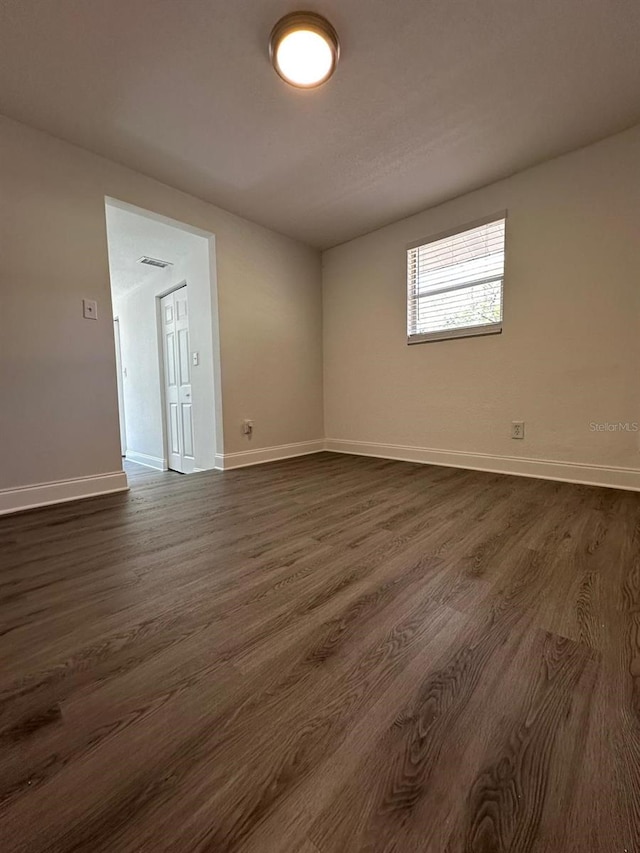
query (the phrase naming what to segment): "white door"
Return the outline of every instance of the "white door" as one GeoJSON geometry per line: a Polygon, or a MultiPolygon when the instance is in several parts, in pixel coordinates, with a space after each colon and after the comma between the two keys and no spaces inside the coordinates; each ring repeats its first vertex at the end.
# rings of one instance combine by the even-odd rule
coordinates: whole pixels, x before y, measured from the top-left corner
{"type": "Polygon", "coordinates": [[[188,317],[187,285],[161,298],[161,311],[163,338],[163,351],[168,451],[168,468],[183,473],[191,473],[194,469],[194,454],[191,383],[190,372],[190,347],[188,317]]]}
{"type": "Polygon", "coordinates": [[[123,368],[122,363],[120,329],[119,319],[114,319],[114,335],[116,355],[117,383],[119,417],[121,444],[121,454],[124,458],[126,454],[126,425],[124,407],[123,368]]]}

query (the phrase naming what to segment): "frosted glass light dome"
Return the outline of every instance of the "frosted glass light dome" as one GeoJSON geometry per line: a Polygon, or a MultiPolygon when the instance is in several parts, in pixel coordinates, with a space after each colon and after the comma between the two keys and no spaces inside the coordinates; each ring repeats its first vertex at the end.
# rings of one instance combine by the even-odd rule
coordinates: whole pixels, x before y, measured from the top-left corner
{"type": "Polygon", "coordinates": [[[270,42],[270,53],[275,70],[287,83],[300,88],[311,88],[321,85],[333,74],[339,57],[339,45],[336,33],[330,23],[320,16],[312,13],[293,13],[286,16],[277,23],[272,32],[270,42]]]}

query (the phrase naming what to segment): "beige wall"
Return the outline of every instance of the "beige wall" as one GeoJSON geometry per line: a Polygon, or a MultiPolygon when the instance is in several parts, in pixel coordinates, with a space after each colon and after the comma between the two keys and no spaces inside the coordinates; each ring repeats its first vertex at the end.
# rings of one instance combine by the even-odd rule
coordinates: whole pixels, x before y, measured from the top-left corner
{"type": "Polygon", "coordinates": [[[105,196],[112,197],[215,234],[217,273],[225,453],[318,439],[322,437],[322,371],[320,262],[317,252],[132,171],[12,121],[0,117],[0,291],[2,295],[2,331],[0,335],[0,445],[1,449],[0,489],[119,471],[120,456],[114,352],[105,221],[105,196]],[[82,320],[82,297],[99,300],[99,321],[82,320]],[[251,444],[241,435],[240,423],[243,417],[254,418],[255,434],[251,444]]]}
{"type": "Polygon", "coordinates": [[[216,264],[212,276],[220,322],[221,385],[225,454],[321,439],[323,434],[323,345],[324,357],[325,435],[330,439],[396,446],[638,469],[638,433],[592,432],[590,422],[640,421],[640,127],[325,252],[323,259],[324,319],[322,312],[320,262],[315,251],[106,160],[14,122],[0,118],[0,285],[3,327],[0,337],[0,489],[113,472],[121,468],[104,202],[107,195],[215,234],[216,264]],[[504,334],[498,336],[407,346],[405,328],[405,244],[508,208],[504,334]],[[99,322],[81,319],[82,297],[99,300],[99,322]],[[513,419],[526,421],[526,441],[511,441],[508,428],[513,419]],[[256,423],[252,442],[242,436],[239,423],[247,416],[256,423]]]}
{"type": "Polygon", "coordinates": [[[590,422],[640,421],[640,127],[636,128],[375,232],[324,253],[324,323],[325,433],[331,439],[634,468],[640,468],[637,433],[591,432],[590,422]],[[504,320],[503,335],[406,346],[405,244],[508,208],[504,320]],[[525,441],[510,439],[511,420],[526,421],[525,441]]]}

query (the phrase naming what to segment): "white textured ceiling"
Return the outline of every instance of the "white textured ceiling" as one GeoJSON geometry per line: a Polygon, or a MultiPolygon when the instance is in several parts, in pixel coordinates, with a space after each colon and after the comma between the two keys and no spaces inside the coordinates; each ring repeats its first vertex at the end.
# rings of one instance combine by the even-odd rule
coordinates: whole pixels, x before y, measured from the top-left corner
{"type": "Polygon", "coordinates": [[[143,255],[170,262],[174,267],[182,268],[192,252],[197,250],[205,239],[181,229],[120,207],[106,204],[106,216],[111,284],[113,295],[119,298],[145,283],[168,280],[166,270],[140,264],[139,260],[143,255]]]}
{"type": "Polygon", "coordinates": [[[297,5],[287,0],[3,0],[0,4],[0,112],[45,130],[277,230],[324,248],[553,156],[640,122],[640,1],[631,0],[325,0],[297,5]],[[284,84],[268,65],[267,42],[271,26],[283,14],[301,6],[329,16],[342,38],[342,58],[335,77],[319,90],[297,91],[284,84]]]}

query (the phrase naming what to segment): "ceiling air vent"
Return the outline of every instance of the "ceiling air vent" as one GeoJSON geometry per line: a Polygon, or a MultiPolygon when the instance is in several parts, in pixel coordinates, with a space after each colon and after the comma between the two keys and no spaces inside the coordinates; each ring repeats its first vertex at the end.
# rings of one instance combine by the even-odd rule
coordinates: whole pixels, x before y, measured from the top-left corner
{"type": "Polygon", "coordinates": [[[144,256],[139,259],[139,263],[150,266],[163,269],[167,267],[173,265],[169,262],[147,256],[144,256]]]}

